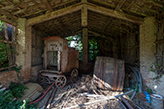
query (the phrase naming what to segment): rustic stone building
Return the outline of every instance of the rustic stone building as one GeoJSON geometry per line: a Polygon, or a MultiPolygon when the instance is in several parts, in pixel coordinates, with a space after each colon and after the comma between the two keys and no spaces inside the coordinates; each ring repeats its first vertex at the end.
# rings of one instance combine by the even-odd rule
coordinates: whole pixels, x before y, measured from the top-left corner
{"type": "MultiPolygon", "coordinates": [[[[2,42],[8,43],[12,43],[16,44],[16,59],[15,64],[18,66],[22,65],[21,74],[24,81],[33,80],[37,80],[37,75],[39,70],[42,69],[42,56],[44,44],[43,43],[42,38],[49,36],[58,36],[62,37],[62,38],[80,33],[82,33],[83,49],[83,68],[87,67],[88,61],[88,39],[91,37],[100,37],[103,42],[103,45],[99,47],[100,55],[104,55],[104,52],[108,54],[104,56],[110,56],[123,59],[127,62],[136,63],[140,66],[140,70],[145,83],[151,88],[155,90],[159,93],[164,87],[163,85],[164,81],[162,76],[161,82],[157,84],[151,79],[154,74],[151,72],[150,74],[150,68],[152,64],[156,62],[163,61],[163,37],[164,29],[163,22],[164,4],[163,0],[158,0],[154,1],[150,0],[145,1],[139,0],[5,0],[0,2],[0,20],[4,21],[16,27],[16,32],[17,32],[15,41],[6,41],[0,40],[2,42]]],[[[0,73],[0,84],[8,85],[12,81],[17,81],[17,74],[14,70],[0,73]]]]}

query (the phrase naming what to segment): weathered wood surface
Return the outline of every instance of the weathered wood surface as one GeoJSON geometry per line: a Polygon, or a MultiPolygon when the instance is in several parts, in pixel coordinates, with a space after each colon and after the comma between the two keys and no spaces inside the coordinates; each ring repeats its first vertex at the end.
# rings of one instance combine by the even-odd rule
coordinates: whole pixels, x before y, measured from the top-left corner
{"type": "Polygon", "coordinates": [[[94,83],[100,88],[105,89],[116,90],[120,91],[123,90],[124,76],[125,72],[124,71],[125,67],[124,69],[124,61],[116,59],[109,57],[97,57],[94,70],[94,83]]]}

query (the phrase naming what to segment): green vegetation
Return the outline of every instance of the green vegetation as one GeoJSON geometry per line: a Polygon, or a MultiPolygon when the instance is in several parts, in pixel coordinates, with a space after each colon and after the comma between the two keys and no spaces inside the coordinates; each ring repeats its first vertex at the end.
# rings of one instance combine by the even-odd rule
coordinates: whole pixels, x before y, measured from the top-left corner
{"type": "Polygon", "coordinates": [[[0,99],[0,109],[34,109],[36,108],[34,103],[34,105],[29,105],[29,101],[25,101],[24,99],[24,101],[14,100],[15,98],[20,97],[21,97],[21,96],[23,93],[24,89],[28,89],[22,84],[20,84],[12,82],[10,86],[9,85],[9,90],[5,91],[0,91],[0,96],[1,94],[0,99]]]}
{"type": "MultiPolygon", "coordinates": [[[[0,68],[3,67],[9,66],[8,65],[8,60],[7,51],[7,47],[5,43],[1,42],[0,43],[0,68]]],[[[0,21],[0,31],[1,33],[4,28],[4,22],[0,21]]],[[[1,36],[0,34],[0,40],[4,39],[3,38],[2,34],[1,36]]]]}
{"type": "MultiPolygon", "coordinates": [[[[81,34],[73,36],[66,37],[66,38],[68,41],[68,46],[71,47],[75,47],[77,51],[78,49],[79,51],[79,60],[82,61],[82,48],[83,50],[82,39],[81,34]]],[[[93,38],[91,39],[89,39],[89,46],[88,44],[89,48],[89,60],[94,61],[96,58],[98,52],[97,47],[98,49],[97,45],[98,47],[97,41],[93,38]]]]}
{"type": "MultiPolygon", "coordinates": [[[[6,43],[0,42],[0,68],[4,67],[9,66],[8,53],[7,52],[15,53],[14,49],[12,49],[12,45],[10,44],[8,44],[8,47],[6,43]]],[[[5,35],[4,28],[4,23],[6,22],[0,21],[0,40],[4,40],[4,33],[5,35]]]]}

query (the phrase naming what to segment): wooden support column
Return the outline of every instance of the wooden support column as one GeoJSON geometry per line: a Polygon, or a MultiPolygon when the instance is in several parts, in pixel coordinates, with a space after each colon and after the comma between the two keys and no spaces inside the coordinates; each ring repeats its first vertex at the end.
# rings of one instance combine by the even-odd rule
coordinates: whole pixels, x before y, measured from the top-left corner
{"type": "Polygon", "coordinates": [[[81,26],[83,27],[82,32],[83,46],[83,52],[82,56],[84,57],[82,57],[83,61],[83,67],[86,67],[88,62],[88,27],[87,29],[88,23],[88,12],[86,2],[87,4],[87,0],[82,0],[83,6],[82,4],[81,13],[81,26]]]}
{"type": "Polygon", "coordinates": [[[83,52],[82,57],[83,55],[82,60],[83,58],[83,64],[84,66],[87,65],[88,61],[88,29],[87,28],[83,28],[82,31],[82,37],[83,41],[82,39],[83,43],[83,52]]]}

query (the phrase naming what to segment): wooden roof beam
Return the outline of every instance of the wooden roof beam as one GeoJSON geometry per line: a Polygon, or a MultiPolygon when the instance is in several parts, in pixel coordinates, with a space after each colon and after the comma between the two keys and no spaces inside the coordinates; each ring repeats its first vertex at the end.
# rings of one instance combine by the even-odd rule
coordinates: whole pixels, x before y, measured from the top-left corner
{"type": "Polygon", "coordinates": [[[87,6],[88,10],[99,13],[104,15],[109,16],[120,19],[135,23],[142,24],[143,23],[143,19],[132,15],[127,14],[122,12],[118,12],[118,11],[106,8],[99,6],[89,3],[87,3],[87,6]]]}
{"type": "Polygon", "coordinates": [[[28,25],[32,26],[33,25],[44,22],[49,20],[63,16],[71,13],[76,12],[80,10],[82,6],[81,3],[79,3],[65,8],[60,9],[56,11],[51,12],[44,15],[39,16],[34,18],[28,19],[27,23],[28,21],[28,25]]]}
{"type": "Polygon", "coordinates": [[[16,21],[17,19],[17,17],[8,12],[4,10],[0,9],[0,13],[8,17],[9,18],[10,18],[16,21]]]}
{"type": "MultiPolygon", "coordinates": [[[[119,11],[123,5],[126,1],[127,0],[120,0],[115,9],[117,11],[119,11]]],[[[103,33],[111,22],[112,22],[112,18],[110,17],[107,23],[103,29],[101,33],[103,34],[103,33]]]]}
{"type": "MultiPolygon", "coordinates": [[[[63,6],[67,4],[69,4],[76,1],[77,0],[71,0],[64,2],[60,4],[56,5],[52,7],[53,9],[58,7],[63,6]]],[[[47,11],[47,9],[45,9],[31,13],[21,16],[22,17],[26,17],[37,14],[43,12],[47,11]]],[[[38,5],[42,5],[44,4],[40,4],[38,5]]]]}
{"type": "Polygon", "coordinates": [[[42,3],[45,4],[45,5],[49,10],[51,13],[53,10],[53,9],[50,4],[49,4],[47,0],[41,0],[42,3]]]}
{"type": "Polygon", "coordinates": [[[10,24],[14,26],[17,26],[17,23],[10,20],[6,18],[4,18],[0,16],[0,20],[10,24]]]}
{"type": "Polygon", "coordinates": [[[120,10],[123,5],[126,1],[127,0],[120,0],[115,9],[115,10],[119,11],[117,10],[120,10]]]}

